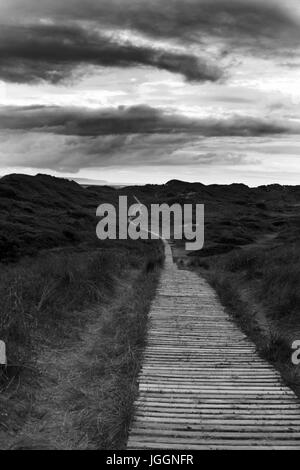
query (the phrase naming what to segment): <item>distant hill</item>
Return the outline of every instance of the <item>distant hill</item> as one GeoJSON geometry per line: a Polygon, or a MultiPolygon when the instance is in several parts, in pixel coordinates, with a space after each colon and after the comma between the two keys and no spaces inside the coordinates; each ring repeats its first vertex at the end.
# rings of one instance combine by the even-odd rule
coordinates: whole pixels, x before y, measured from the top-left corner
{"type": "Polygon", "coordinates": [[[256,243],[266,239],[272,239],[280,244],[293,243],[300,239],[300,186],[290,186],[272,185],[253,188],[242,184],[218,185],[206,185],[199,183],[191,183],[178,180],[172,180],[163,185],[148,185],[123,188],[123,194],[136,195],[142,203],[167,203],[171,205],[175,203],[188,204],[205,204],[205,247],[198,253],[190,253],[190,257],[196,255],[200,257],[221,255],[236,249],[256,243]]]}
{"type": "Polygon", "coordinates": [[[20,174],[12,174],[0,178],[0,261],[14,261],[24,255],[33,255],[42,249],[85,243],[97,243],[95,234],[96,220],[95,214],[97,206],[104,201],[117,204],[119,195],[128,195],[130,203],[136,195],[143,203],[205,203],[206,231],[211,240],[237,240],[245,243],[262,230],[270,230],[281,225],[285,230],[289,230],[286,217],[290,210],[289,224],[297,225],[297,219],[294,213],[300,203],[300,186],[286,186],[274,185],[251,188],[242,184],[220,185],[205,185],[201,183],[190,183],[178,180],[173,180],[161,185],[130,186],[121,188],[115,188],[107,186],[83,186],[69,179],[58,178],[43,174],[32,176],[20,174]],[[231,223],[234,230],[228,230],[231,223]]]}
{"type": "Polygon", "coordinates": [[[243,204],[264,202],[267,201],[278,201],[279,205],[285,201],[291,203],[296,202],[300,200],[300,186],[285,186],[277,185],[261,186],[253,188],[243,184],[217,185],[218,184],[206,185],[199,182],[186,182],[178,180],[169,180],[166,184],[158,185],[130,186],[123,188],[123,192],[130,194],[136,194],[143,198],[155,200],[155,202],[162,200],[166,202],[182,202],[186,201],[202,203],[209,202],[231,202],[243,204]]]}

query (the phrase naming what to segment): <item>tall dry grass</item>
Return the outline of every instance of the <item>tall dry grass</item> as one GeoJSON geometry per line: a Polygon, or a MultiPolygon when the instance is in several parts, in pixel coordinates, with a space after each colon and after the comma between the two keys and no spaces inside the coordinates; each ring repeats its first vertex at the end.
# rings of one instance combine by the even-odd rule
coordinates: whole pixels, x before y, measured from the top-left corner
{"type": "Polygon", "coordinates": [[[126,436],[136,384],[136,378],[147,320],[147,314],[159,275],[159,269],[163,262],[163,250],[159,241],[126,241],[118,243],[109,242],[106,249],[79,251],[65,250],[44,254],[34,259],[23,260],[16,265],[2,266],[0,277],[0,338],[7,343],[8,367],[0,372],[0,449],[9,442],[17,448],[39,448],[38,436],[43,437],[43,432],[32,429],[32,422],[40,422],[40,401],[46,414],[44,425],[46,430],[54,413],[72,416],[71,430],[54,429],[51,438],[42,439],[44,447],[50,448],[75,446],[81,436],[83,448],[107,448],[111,445],[122,445],[126,436]],[[42,366],[41,355],[44,350],[49,356],[46,370],[42,366]],[[68,407],[72,404],[81,412],[77,414],[68,407]],[[1,441],[1,429],[8,433],[1,441]],[[60,442],[55,442],[55,434],[60,437],[60,442]],[[98,330],[94,336],[93,325],[98,330]],[[68,389],[71,382],[73,393],[68,389]],[[78,371],[73,377],[73,369],[78,371]],[[86,392],[81,392],[87,386],[86,392]],[[24,425],[27,430],[24,435],[24,425]]]}

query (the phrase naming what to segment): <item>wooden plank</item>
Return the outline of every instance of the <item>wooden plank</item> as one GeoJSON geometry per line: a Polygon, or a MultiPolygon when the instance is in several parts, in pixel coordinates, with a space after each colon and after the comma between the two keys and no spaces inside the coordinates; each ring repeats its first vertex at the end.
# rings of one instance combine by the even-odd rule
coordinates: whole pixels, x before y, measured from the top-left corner
{"type": "Polygon", "coordinates": [[[229,431],[225,433],[221,431],[211,431],[207,432],[203,431],[194,431],[194,432],[183,430],[185,431],[174,430],[176,431],[166,430],[140,429],[134,431],[131,435],[132,438],[136,438],[138,440],[147,436],[155,437],[154,436],[165,438],[167,437],[172,438],[184,438],[191,443],[197,439],[197,441],[206,440],[214,441],[216,439],[222,439],[229,440],[227,439],[244,440],[244,439],[251,440],[255,439],[264,440],[268,440],[272,439],[279,440],[300,440],[300,431],[296,432],[290,431],[292,432],[272,431],[267,432],[265,431],[244,431],[240,430],[236,431],[229,431]]]}
{"type": "Polygon", "coordinates": [[[191,426],[199,424],[208,425],[208,424],[218,426],[219,426],[221,430],[223,426],[231,424],[237,426],[235,427],[239,429],[245,425],[249,424],[252,425],[260,426],[264,424],[280,426],[300,426],[300,420],[287,417],[286,418],[274,419],[269,418],[267,419],[259,418],[247,419],[239,418],[230,419],[225,416],[219,415],[219,417],[200,418],[201,420],[193,418],[183,418],[176,417],[167,419],[163,417],[142,416],[136,416],[136,422],[143,423],[169,423],[175,426],[182,424],[186,426],[191,426]]]}
{"type": "Polygon", "coordinates": [[[153,422],[149,423],[137,422],[134,425],[134,430],[140,430],[146,434],[155,430],[170,431],[197,432],[201,432],[213,433],[217,431],[223,433],[225,437],[228,432],[233,432],[238,430],[248,432],[252,431],[275,432],[299,432],[299,425],[283,425],[279,427],[273,424],[264,424],[259,426],[255,424],[246,424],[241,428],[237,428],[236,424],[230,424],[224,423],[221,428],[218,424],[209,423],[189,425],[179,423],[175,425],[170,423],[159,423],[153,422]]]}
{"type": "Polygon", "coordinates": [[[229,415],[236,416],[259,416],[263,415],[266,416],[270,415],[272,418],[287,417],[294,416],[298,418],[300,415],[299,410],[295,409],[268,408],[254,408],[250,409],[244,408],[226,408],[222,407],[218,408],[211,408],[207,407],[203,408],[196,408],[192,406],[188,407],[177,407],[175,408],[171,406],[155,406],[143,405],[139,403],[135,416],[145,414],[156,416],[161,415],[165,416],[169,414],[179,416],[183,414],[185,416],[189,415],[198,417],[211,416],[218,416],[223,415],[228,417],[229,415]]]}
{"type": "Polygon", "coordinates": [[[129,440],[127,448],[128,450],[163,449],[169,450],[173,448],[177,450],[299,450],[299,445],[291,445],[283,444],[273,445],[271,442],[267,445],[258,444],[254,446],[248,443],[249,444],[236,445],[238,444],[222,444],[218,445],[214,444],[202,444],[200,443],[195,445],[189,444],[176,444],[176,447],[173,447],[172,444],[159,443],[149,442],[145,443],[141,443],[129,440]]]}

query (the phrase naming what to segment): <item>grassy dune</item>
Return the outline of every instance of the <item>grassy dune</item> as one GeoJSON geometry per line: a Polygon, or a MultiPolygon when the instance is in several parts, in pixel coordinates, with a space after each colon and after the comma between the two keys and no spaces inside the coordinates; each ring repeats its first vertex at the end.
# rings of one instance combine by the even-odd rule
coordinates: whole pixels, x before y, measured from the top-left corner
{"type": "Polygon", "coordinates": [[[111,187],[83,188],[76,183],[43,175],[33,177],[22,175],[12,175],[0,179],[0,339],[7,343],[8,367],[0,369],[0,448],[27,449],[119,448],[124,446],[136,390],[136,378],[140,363],[140,355],[143,344],[149,306],[154,295],[163,259],[163,250],[159,241],[101,241],[96,238],[96,208],[102,202],[116,202],[119,193],[111,187]]]}
{"type": "Polygon", "coordinates": [[[95,236],[96,219],[95,214],[97,206],[103,202],[115,202],[117,197],[116,190],[108,187],[84,188],[74,182],[45,175],[30,176],[26,175],[9,175],[0,179],[0,262],[7,263],[16,262],[26,256],[36,256],[42,251],[60,247],[73,247],[81,244],[99,246],[95,236]]]}
{"type": "Polygon", "coordinates": [[[2,268],[0,280],[1,337],[6,341],[8,352],[8,368],[0,373],[1,394],[0,399],[0,447],[27,448],[110,448],[123,445],[127,430],[135,388],[135,378],[139,368],[140,352],[143,343],[149,305],[154,294],[159,272],[163,259],[162,248],[158,242],[145,242],[137,243],[123,242],[123,244],[96,251],[52,253],[2,268]]]}

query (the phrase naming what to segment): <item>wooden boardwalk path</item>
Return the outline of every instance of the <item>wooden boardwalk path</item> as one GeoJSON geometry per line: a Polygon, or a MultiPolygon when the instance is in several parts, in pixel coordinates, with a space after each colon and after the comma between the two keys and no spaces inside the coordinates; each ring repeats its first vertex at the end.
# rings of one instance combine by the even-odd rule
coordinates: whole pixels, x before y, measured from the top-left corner
{"type": "Polygon", "coordinates": [[[300,449],[300,404],[293,392],[282,383],[280,376],[271,365],[259,357],[253,344],[230,319],[219,302],[213,289],[195,273],[185,270],[178,270],[173,261],[170,247],[166,244],[166,261],[159,288],[149,315],[149,327],[142,368],[139,377],[139,394],[135,404],[135,413],[130,432],[127,449],[300,449]]]}

